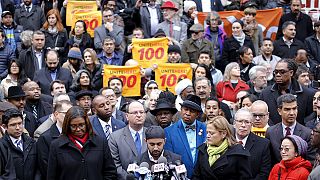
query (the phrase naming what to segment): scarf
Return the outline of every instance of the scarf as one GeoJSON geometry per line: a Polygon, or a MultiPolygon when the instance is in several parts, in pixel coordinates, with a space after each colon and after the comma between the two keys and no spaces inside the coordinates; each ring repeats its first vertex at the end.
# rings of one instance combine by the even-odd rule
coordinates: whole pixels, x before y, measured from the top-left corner
{"type": "Polygon", "coordinates": [[[73,40],[74,38],[74,43],[78,44],[79,46],[82,41],[83,36],[82,35],[80,39],[78,39],[74,34],[73,40]]]}
{"type": "Polygon", "coordinates": [[[81,152],[83,148],[83,146],[88,139],[89,135],[88,131],[82,138],[80,138],[71,134],[68,134],[68,137],[81,152]]]}
{"type": "Polygon", "coordinates": [[[233,35],[233,36],[240,44],[240,46],[243,46],[245,38],[245,34],[242,32],[240,36],[237,36],[233,35]]]}
{"type": "Polygon", "coordinates": [[[217,146],[208,145],[207,151],[209,156],[208,162],[209,160],[209,165],[212,166],[215,162],[220,156],[220,155],[226,151],[228,147],[228,142],[226,138],[221,144],[220,146],[216,147],[217,146]]]}
{"type": "Polygon", "coordinates": [[[51,34],[57,34],[58,32],[56,26],[53,27],[49,26],[48,28],[48,32],[51,34]]]}

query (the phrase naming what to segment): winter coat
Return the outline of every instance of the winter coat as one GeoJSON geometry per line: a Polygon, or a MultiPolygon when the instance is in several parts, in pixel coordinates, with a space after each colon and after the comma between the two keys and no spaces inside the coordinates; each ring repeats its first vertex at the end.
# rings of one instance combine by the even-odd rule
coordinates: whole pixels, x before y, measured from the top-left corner
{"type": "Polygon", "coordinates": [[[294,180],[306,180],[312,169],[312,166],[310,162],[306,160],[305,160],[300,156],[292,160],[286,162],[282,160],[277,164],[273,167],[270,173],[268,180],[294,180]],[[279,177],[280,174],[280,179],[279,177]]]}
{"type": "Polygon", "coordinates": [[[64,29],[62,29],[64,30],[54,34],[50,33],[49,32],[47,29],[43,29],[42,27],[41,31],[45,34],[45,48],[55,49],[55,47],[59,48],[58,52],[60,60],[63,59],[63,61],[66,57],[67,53],[64,48],[66,43],[68,39],[67,31],[64,29]]]}
{"type": "Polygon", "coordinates": [[[238,83],[234,89],[230,81],[220,82],[217,84],[216,89],[217,96],[220,101],[225,100],[233,102],[237,102],[236,97],[237,93],[240,91],[245,90],[249,90],[250,88],[244,81],[240,80],[239,79],[238,83]]]}

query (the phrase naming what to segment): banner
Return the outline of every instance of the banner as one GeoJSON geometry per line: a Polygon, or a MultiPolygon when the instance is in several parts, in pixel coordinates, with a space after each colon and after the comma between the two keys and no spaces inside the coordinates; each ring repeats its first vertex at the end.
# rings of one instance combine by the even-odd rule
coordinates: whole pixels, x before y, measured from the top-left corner
{"type": "Polygon", "coordinates": [[[104,66],[103,87],[107,87],[109,78],[113,77],[117,77],[121,79],[123,83],[123,88],[122,95],[126,97],[131,96],[140,96],[140,88],[141,82],[140,67],[138,66],[118,66],[108,65],[104,65],[104,66]]]}
{"type": "Polygon", "coordinates": [[[180,81],[178,80],[187,78],[191,80],[192,80],[192,69],[190,64],[184,63],[162,63],[164,64],[159,64],[157,69],[155,71],[155,79],[157,83],[160,90],[166,90],[166,88],[175,94],[175,86],[180,81]]]}
{"type": "MultiPolygon", "coordinates": [[[[266,37],[272,38],[274,40],[276,36],[277,31],[279,22],[282,15],[282,8],[277,8],[273,9],[263,10],[258,10],[256,16],[256,20],[261,28],[262,28],[265,38],[266,37]]],[[[218,12],[223,22],[222,26],[223,26],[228,36],[231,36],[232,32],[231,28],[232,24],[235,20],[240,19],[244,17],[244,12],[242,11],[235,10],[231,11],[222,11],[218,12]]],[[[200,23],[204,24],[207,16],[207,13],[199,12],[198,15],[198,19],[200,23]]]]}
{"type": "Polygon", "coordinates": [[[78,20],[82,20],[86,23],[87,31],[90,35],[92,37],[94,37],[94,29],[97,27],[102,25],[102,15],[100,11],[93,11],[91,12],[81,13],[75,12],[77,13],[73,14],[72,23],[72,28],[73,30],[76,21],[78,20]]]}
{"type": "Polygon", "coordinates": [[[132,41],[133,47],[132,51],[132,55],[133,59],[137,61],[143,68],[147,68],[151,67],[154,63],[158,64],[167,62],[168,56],[168,39],[166,38],[159,38],[143,39],[139,39],[134,38],[132,41]]]}
{"type": "Polygon", "coordinates": [[[76,12],[78,13],[82,13],[87,12],[97,11],[98,7],[97,6],[96,1],[68,1],[67,5],[66,18],[66,25],[68,26],[72,26],[73,21],[72,20],[73,17],[76,12]]]}

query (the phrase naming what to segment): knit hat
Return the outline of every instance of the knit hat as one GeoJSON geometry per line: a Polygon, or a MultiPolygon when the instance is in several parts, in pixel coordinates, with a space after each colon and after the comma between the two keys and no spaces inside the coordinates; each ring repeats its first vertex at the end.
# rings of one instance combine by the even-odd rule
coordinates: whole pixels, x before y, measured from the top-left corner
{"type": "Polygon", "coordinates": [[[168,54],[172,52],[175,52],[180,54],[181,56],[181,50],[179,46],[177,45],[169,45],[168,50],[168,54]]]}
{"type": "Polygon", "coordinates": [[[288,136],[290,140],[295,142],[292,143],[297,145],[297,151],[299,156],[303,156],[306,155],[308,146],[307,142],[300,137],[296,135],[288,135],[287,138],[288,136]]]}
{"type": "Polygon", "coordinates": [[[176,86],[175,89],[176,94],[179,95],[181,94],[183,90],[185,90],[188,86],[192,86],[192,81],[189,79],[184,79],[180,81],[179,81],[176,86]]]}
{"type": "Polygon", "coordinates": [[[195,2],[193,1],[184,1],[184,12],[188,13],[186,12],[188,12],[190,8],[195,7],[197,7],[195,2]]]}
{"type": "Polygon", "coordinates": [[[166,36],[165,32],[161,29],[158,29],[154,35],[154,38],[156,38],[160,36],[162,36],[166,37],[166,36]]]}
{"type": "Polygon", "coordinates": [[[82,60],[82,54],[79,48],[77,47],[73,47],[69,50],[68,54],[68,58],[76,59],[81,60],[82,60]]]}

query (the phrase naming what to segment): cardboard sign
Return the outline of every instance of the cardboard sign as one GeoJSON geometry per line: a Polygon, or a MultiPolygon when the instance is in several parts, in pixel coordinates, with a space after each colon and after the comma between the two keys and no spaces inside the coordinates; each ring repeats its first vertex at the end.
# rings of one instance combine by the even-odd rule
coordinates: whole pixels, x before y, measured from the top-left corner
{"type": "Polygon", "coordinates": [[[99,26],[101,26],[102,22],[102,15],[100,11],[94,11],[92,12],[81,13],[75,12],[77,13],[73,14],[72,23],[72,29],[74,28],[75,24],[75,22],[79,20],[83,20],[86,23],[87,31],[90,35],[92,37],[94,37],[94,29],[99,26]]]}
{"type": "Polygon", "coordinates": [[[97,11],[98,9],[96,2],[97,1],[68,1],[67,5],[66,18],[66,25],[69,26],[73,26],[72,23],[73,23],[72,19],[75,13],[83,13],[88,12],[97,11]]]}
{"type": "Polygon", "coordinates": [[[131,96],[140,96],[140,86],[141,82],[140,67],[138,66],[118,66],[108,65],[104,65],[104,67],[103,86],[106,87],[108,86],[108,82],[109,78],[113,77],[117,77],[121,79],[123,83],[123,88],[122,95],[126,97],[131,96]]]}
{"type": "Polygon", "coordinates": [[[165,90],[167,87],[172,93],[176,94],[175,91],[175,87],[177,83],[178,83],[180,79],[186,79],[184,78],[192,79],[192,69],[190,65],[191,64],[177,63],[162,63],[164,64],[159,64],[157,69],[155,71],[155,79],[157,83],[160,90],[165,90]]]}
{"type": "Polygon", "coordinates": [[[148,68],[150,67],[154,64],[158,64],[167,62],[168,56],[168,39],[166,38],[152,38],[150,39],[132,39],[133,46],[132,53],[133,59],[137,61],[144,68],[148,68]]]}

